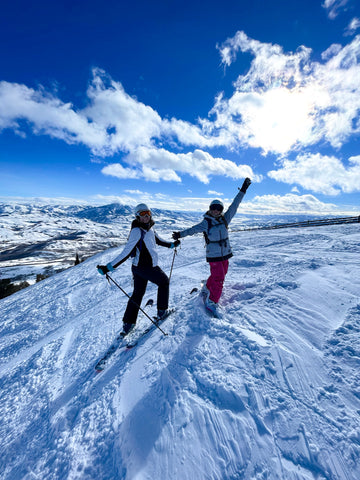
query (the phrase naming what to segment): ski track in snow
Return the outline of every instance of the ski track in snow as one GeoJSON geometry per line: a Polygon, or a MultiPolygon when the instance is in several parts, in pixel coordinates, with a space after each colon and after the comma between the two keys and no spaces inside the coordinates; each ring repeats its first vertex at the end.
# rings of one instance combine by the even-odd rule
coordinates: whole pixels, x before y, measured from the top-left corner
{"type": "MultiPolygon", "coordinates": [[[[360,233],[358,225],[275,231],[231,232],[234,253],[221,300],[222,319],[214,319],[207,315],[197,294],[189,297],[190,290],[208,276],[202,238],[185,238],[175,261],[171,286],[171,302],[179,309],[162,324],[167,337],[156,331],[143,338],[133,350],[119,350],[103,373],[95,375],[94,365],[118,333],[127,299],[115,286],[109,285],[95,270],[96,263],[107,264],[118,250],[110,250],[1,301],[0,394],[0,479],[5,480],[59,479],[190,480],[280,479],[291,480],[358,480],[360,476],[360,391],[359,378],[360,356],[360,233]]],[[[128,293],[132,291],[129,261],[112,274],[128,293]]],[[[173,253],[161,248],[159,252],[165,272],[170,270],[173,253]]],[[[156,288],[150,284],[143,303],[150,297],[156,299],[156,288]]],[[[149,320],[139,314],[139,329],[145,328],[149,320]]]]}

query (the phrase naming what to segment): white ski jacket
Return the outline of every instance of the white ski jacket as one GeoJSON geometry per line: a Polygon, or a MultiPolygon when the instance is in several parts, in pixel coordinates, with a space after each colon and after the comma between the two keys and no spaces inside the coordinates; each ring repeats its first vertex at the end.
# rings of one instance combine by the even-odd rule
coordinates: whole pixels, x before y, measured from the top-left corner
{"type": "Polygon", "coordinates": [[[153,268],[154,267],[158,266],[158,255],[156,245],[159,245],[170,248],[174,243],[165,241],[157,233],[151,226],[148,230],[139,226],[134,226],[134,224],[140,225],[138,221],[134,221],[128,240],[123,250],[110,264],[115,268],[116,268],[134,254],[133,263],[134,266],[138,266],[141,252],[144,247],[146,248],[151,258],[153,268]]]}

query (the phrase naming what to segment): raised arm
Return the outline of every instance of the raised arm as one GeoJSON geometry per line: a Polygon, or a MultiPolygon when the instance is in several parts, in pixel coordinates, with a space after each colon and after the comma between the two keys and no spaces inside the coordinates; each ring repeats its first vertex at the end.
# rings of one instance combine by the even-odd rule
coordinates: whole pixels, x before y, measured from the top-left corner
{"type": "Polygon", "coordinates": [[[243,183],[242,187],[240,188],[238,193],[235,197],[233,201],[227,210],[224,214],[224,217],[228,225],[236,213],[239,206],[247,190],[251,183],[251,182],[250,178],[246,178],[243,183]]]}

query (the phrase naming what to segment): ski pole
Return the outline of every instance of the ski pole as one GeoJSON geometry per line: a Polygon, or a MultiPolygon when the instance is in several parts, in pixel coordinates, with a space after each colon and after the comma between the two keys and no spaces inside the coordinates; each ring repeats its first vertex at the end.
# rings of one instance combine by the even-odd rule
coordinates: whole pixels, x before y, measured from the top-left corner
{"type": "Polygon", "coordinates": [[[176,254],[177,254],[177,250],[175,247],[174,251],[172,263],[170,272],[169,277],[169,284],[170,282],[170,281],[172,274],[173,267],[176,254]]]}
{"type": "Polygon", "coordinates": [[[136,303],[126,292],[108,273],[106,273],[106,277],[108,281],[110,280],[127,296],[134,305],[138,307],[143,314],[163,333],[163,335],[167,336],[168,334],[161,329],[157,324],[141,307],[141,306],[136,303]]]}

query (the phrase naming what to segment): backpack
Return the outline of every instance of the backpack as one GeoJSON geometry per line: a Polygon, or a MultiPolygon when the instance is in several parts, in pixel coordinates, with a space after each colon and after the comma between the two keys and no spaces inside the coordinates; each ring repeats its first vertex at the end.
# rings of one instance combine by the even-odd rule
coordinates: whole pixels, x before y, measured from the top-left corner
{"type": "MultiPolygon", "coordinates": [[[[212,223],[210,218],[205,217],[206,220],[208,225],[207,227],[207,231],[204,231],[203,233],[206,245],[210,244],[211,243],[217,243],[221,244],[225,242],[228,238],[228,237],[224,239],[218,240],[213,241],[209,240],[208,234],[210,229],[212,228],[212,223]]],[[[224,216],[222,216],[223,222],[226,228],[227,230],[228,228],[228,224],[224,216]]]]}

